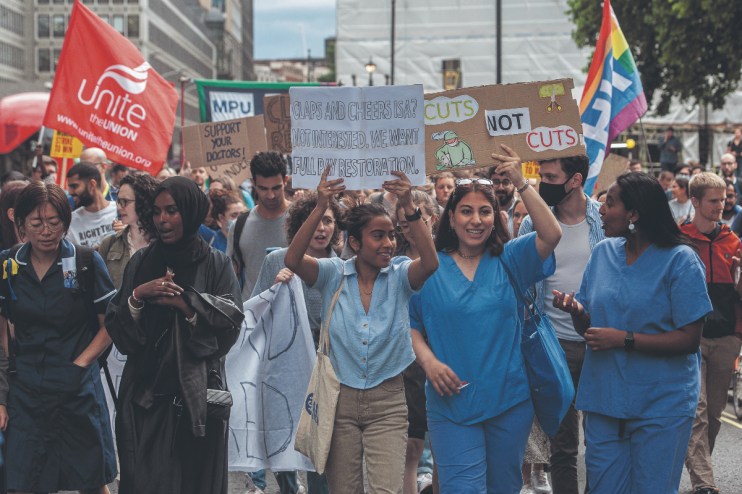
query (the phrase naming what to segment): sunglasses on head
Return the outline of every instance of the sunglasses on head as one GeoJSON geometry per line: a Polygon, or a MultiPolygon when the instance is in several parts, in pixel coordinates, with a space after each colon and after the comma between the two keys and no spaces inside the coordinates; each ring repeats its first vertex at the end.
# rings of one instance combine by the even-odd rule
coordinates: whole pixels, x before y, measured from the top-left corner
{"type": "Polygon", "coordinates": [[[485,178],[463,178],[455,180],[455,186],[464,186],[474,184],[493,186],[493,181],[489,179],[485,178]]]}

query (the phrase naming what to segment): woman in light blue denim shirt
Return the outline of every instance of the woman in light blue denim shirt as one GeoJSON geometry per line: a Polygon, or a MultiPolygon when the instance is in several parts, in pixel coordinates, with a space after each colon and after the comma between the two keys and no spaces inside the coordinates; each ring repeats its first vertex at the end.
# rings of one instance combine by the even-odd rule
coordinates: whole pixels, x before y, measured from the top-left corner
{"type": "Polygon", "coordinates": [[[323,293],[323,313],[327,314],[333,296],[343,280],[342,288],[333,312],[329,328],[332,365],[341,385],[326,472],[331,492],[363,492],[363,462],[365,458],[371,492],[400,492],[402,488],[407,435],[407,411],[401,373],[414,359],[409,332],[408,303],[412,295],[439,266],[432,239],[411,200],[411,184],[402,172],[392,172],[398,179],[385,182],[383,188],[396,196],[410,226],[410,234],[415,236],[421,258],[414,261],[404,257],[392,257],[396,246],[394,222],[381,206],[367,204],[353,207],[345,218],[349,243],[356,255],[347,261],[336,258],[316,259],[305,254],[313,233],[327,208],[330,197],[345,190],[342,179],[328,180],[329,166],[318,185],[318,205],[294,238],[286,253],[285,264],[309,285],[323,293]]]}

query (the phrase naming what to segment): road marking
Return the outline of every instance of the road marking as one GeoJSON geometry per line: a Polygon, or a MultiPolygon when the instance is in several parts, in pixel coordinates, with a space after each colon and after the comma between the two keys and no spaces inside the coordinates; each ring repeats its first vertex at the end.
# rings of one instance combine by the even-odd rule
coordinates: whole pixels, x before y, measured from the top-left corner
{"type": "Polygon", "coordinates": [[[726,417],[727,416],[723,416],[721,417],[721,421],[722,421],[740,429],[742,429],[742,425],[737,422],[735,421],[737,420],[731,420],[726,417]]]}
{"type": "Polygon", "coordinates": [[[730,419],[735,420],[736,420],[736,416],[733,414],[726,411],[722,411],[722,415],[730,419]]]}

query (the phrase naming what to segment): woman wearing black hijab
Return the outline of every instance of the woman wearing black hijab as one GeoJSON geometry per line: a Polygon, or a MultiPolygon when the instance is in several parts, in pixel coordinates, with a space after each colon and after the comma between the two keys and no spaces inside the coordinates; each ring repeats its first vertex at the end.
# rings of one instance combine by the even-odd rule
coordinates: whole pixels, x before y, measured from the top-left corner
{"type": "Polygon", "coordinates": [[[121,471],[119,494],[175,493],[214,494],[227,493],[227,421],[223,418],[207,416],[206,389],[220,389],[224,381],[224,357],[237,338],[243,317],[240,287],[229,260],[224,254],[209,247],[197,233],[208,212],[208,200],[195,183],[183,177],[171,177],[163,182],[154,193],[153,218],[159,239],[134,255],[125,269],[121,288],[110,304],[106,316],[106,327],[120,352],[128,356],[121,380],[116,421],[116,432],[121,471]]]}

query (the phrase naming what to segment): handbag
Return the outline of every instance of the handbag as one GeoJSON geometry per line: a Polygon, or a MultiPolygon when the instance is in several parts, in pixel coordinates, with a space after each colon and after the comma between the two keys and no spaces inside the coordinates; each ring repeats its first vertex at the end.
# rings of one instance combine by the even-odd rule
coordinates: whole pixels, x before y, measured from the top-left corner
{"type": "Polygon", "coordinates": [[[521,338],[521,348],[536,416],[543,431],[551,438],[555,436],[574,398],[575,393],[574,386],[563,349],[559,343],[553,326],[549,318],[541,312],[531,295],[524,296],[504,262],[502,264],[519,301],[523,303],[527,312],[523,324],[521,338]]]}
{"type": "Polygon", "coordinates": [[[331,316],[342,289],[344,278],[343,272],[338,290],[334,294],[328,313],[322,323],[316,359],[298,425],[294,446],[295,450],[308,457],[320,475],[324,472],[330,449],[334,426],[335,416],[340,389],[340,383],[334,371],[329,355],[330,350],[329,327],[331,316]]]}
{"type": "Polygon", "coordinates": [[[223,389],[224,388],[220,373],[215,369],[210,369],[207,384],[207,392],[206,397],[207,407],[206,412],[208,418],[220,419],[228,421],[233,401],[232,395],[230,391],[223,389]]]}

